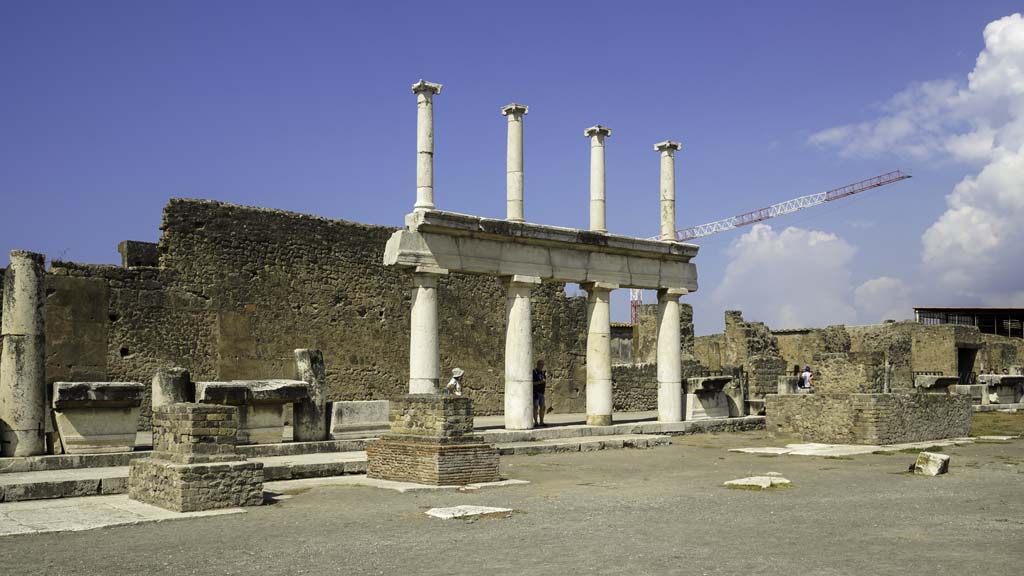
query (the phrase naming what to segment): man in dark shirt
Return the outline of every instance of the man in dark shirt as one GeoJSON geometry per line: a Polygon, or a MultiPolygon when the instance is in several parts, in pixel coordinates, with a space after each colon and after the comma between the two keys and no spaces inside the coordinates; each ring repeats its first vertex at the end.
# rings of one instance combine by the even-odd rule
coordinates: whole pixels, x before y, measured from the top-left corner
{"type": "Polygon", "coordinates": [[[538,360],[535,368],[532,373],[533,389],[534,421],[536,426],[544,426],[545,399],[546,383],[546,373],[544,370],[544,360],[538,360]]]}

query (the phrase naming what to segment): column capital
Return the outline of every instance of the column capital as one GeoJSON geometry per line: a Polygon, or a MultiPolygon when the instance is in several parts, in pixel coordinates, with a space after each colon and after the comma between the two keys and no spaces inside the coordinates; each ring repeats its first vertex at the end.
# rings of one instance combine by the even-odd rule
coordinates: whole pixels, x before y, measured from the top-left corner
{"type": "Polygon", "coordinates": [[[431,266],[417,266],[414,270],[414,275],[441,276],[448,275],[449,271],[450,270],[431,266]]]}
{"type": "Polygon", "coordinates": [[[611,291],[620,288],[619,284],[603,282],[588,282],[580,284],[581,288],[589,293],[593,291],[611,291]]]}
{"type": "Polygon", "coordinates": [[[510,120],[528,114],[528,106],[516,103],[511,103],[502,107],[501,110],[502,115],[510,117],[510,120]]]}
{"type": "Polygon", "coordinates": [[[429,82],[421,79],[410,87],[414,94],[427,93],[432,95],[441,93],[442,88],[442,84],[429,82]]]}
{"type": "Polygon", "coordinates": [[[659,152],[672,154],[675,151],[681,150],[682,145],[678,142],[668,140],[654,144],[654,150],[659,152]]]}
{"type": "Polygon", "coordinates": [[[503,279],[511,285],[516,286],[533,287],[538,286],[542,283],[542,279],[540,277],[521,275],[504,276],[503,279]]]}
{"type": "Polygon", "coordinates": [[[679,298],[677,297],[688,295],[689,293],[688,289],[684,288],[662,288],[657,291],[658,297],[660,298],[663,296],[674,297],[679,298]]]}
{"type": "Polygon", "coordinates": [[[589,128],[585,129],[584,134],[587,137],[601,136],[606,137],[610,137],[613,131],[609,128],[598,124],[589,128]]]}

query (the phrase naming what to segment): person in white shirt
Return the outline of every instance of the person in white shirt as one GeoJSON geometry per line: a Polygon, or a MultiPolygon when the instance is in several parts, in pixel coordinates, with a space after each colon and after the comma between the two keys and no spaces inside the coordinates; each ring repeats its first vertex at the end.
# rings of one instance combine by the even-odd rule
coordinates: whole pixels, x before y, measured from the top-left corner
{"type": "Polygon", "coordinates": [[[460,368],[457,367],[452,370],[452,377],[446,386],[445,392],[450,395],[461,396],[462,394],[462,389],[461,380],[465,372],[460,368]]]}
{"type": "Polygon", "coordinates": [[[804,370],[801,375],[798,383],[798,387],[804,389],[811,389],[812,387],[813,374],[810,366],[805,366],[804,370]]]}

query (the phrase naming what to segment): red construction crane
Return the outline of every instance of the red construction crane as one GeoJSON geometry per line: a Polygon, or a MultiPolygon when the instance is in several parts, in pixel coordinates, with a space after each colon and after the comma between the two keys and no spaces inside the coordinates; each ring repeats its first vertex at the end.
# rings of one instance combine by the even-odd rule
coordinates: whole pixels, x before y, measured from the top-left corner
{"type": "MultiPolygon", "coordinates": [[[[676,231],[676,241],[686,241],[726,231],[760,222],[832,201],[851,196],[855,194],[910,178],[909,174],[899,170],[895,170],[887,173],[824,192],[803,196],[756,210],[709,223],[693,226],[676,231]]],[[[642,291],[633,288],[630,293],[631,322],[635,324],[639,319],[639,310],[642,303],[642,291]]]]}

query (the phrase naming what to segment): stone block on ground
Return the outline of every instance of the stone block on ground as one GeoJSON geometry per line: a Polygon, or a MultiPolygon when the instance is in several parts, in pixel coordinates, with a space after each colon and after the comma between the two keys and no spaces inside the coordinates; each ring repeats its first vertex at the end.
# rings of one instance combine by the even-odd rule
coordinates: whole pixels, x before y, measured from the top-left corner
{"type": "Polygon", "coordinates": [[[154,413],[154,451],[150,458],[133,460],[130,464],[128,490],[130,498],[179,512],[186,512],[262,504],[264,478],[263,463],[248,461],[234,450],[238,428],[238,409],[233,406],[177,403],[159,407],[154,413]]]}
{"type": "Polygon", "coordinates": [[[145,388],[141,383],[125,382],[54,382],[53,387],[53,416],[64,451],[70,454],[85,454],[127,452],[133,451],[136,441],[136,431],[145,388]]]}
{"type": "Polygon", "coordinates": [[[459,506],[440,508],[431,508],[424,513],[429,516],[442,519],[447,519],[501,515],[506,515],[511,514],[514,510],[507,508],[468,505],[461,505],[459,506]]]}
{"type": "Polygon", "coordinates": [[[912,468],[915,475],[935,476],[947,473],[951,456],[944,454],[925,452],[920,452],[915,463],[912,468]]]}
{"type": "Polygon", "coordinates": [[[337,439],[359,438],[386,432],[389,428],[390,401],[384,400],[377,400],[375,401],[337,401],[332,404],[331,411],[330,438],[337,439]]]}
{"type": "Polygon", "coordinates": [[[732,488],[757,489],[768,489],[776,487],[787,487],[792,484],[789,480],[780,476],[773,472],[771,475],[756,476],[727,481],[722,485],[732,488]]]}

